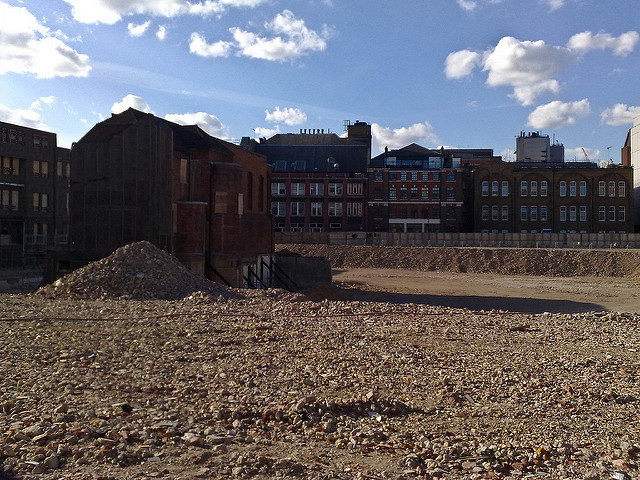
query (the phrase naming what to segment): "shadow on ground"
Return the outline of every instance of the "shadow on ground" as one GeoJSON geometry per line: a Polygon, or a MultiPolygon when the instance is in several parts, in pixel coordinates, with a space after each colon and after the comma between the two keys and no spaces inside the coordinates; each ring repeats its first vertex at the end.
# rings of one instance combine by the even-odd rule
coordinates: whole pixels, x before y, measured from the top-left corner
{"type": "Polygon", "coordinates": [[[384,302],[396,304],[402,304],[411,303],[456,308],[463,308],[475,310],[504,310],[521,313],[578,313],[607,311],[599,304],[566,300],[559,300],[513,297],[486,296],[460,296],[398,293],[394,292],[369,290],[361,288],[356,284],[334,284],[332,295],[334,299],[339,299],[353,301],[378,302],[384,302]]]}

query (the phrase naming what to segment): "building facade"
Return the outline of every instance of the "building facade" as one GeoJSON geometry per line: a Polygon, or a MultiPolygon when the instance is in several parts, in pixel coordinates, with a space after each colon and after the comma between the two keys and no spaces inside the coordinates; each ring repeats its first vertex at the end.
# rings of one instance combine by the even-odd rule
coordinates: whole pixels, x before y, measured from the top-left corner
{"type": "Polygon", "coordinates": [[[471,177],[471,168],[475,165],[480,165],[493,158],[493,150],[444,150],[429,150],[414,143],[401,149],[388,151],[372,159],[368,172],[367,213],[367,230],[387,232],[456,232],[471,231],[473,227],[473,201],[471,177]]]}
{"type": "Polygon", "coordinates": [[[611,165],[602,169],[593,163],[578,162],[550,164],[522,162],[509,163],[495,160],[474,168],[475,228],[476,232],[508,233],[633,233],[633,186],[632,168],[622,165],[611,165]]]}
{"type": "Polygon", "coordinates": [[[629,131],[622,152],[622,164],[633,167],[633,191],[635,206],[633,217],[636,228],[636,230],[640,229],[640,117],[637,117],[634,122],[634,126],[629,131]]]}
{"type": "Polygon", "coordinates": [[[137,241],[146,240],[172,253],[193,271],[207,278],[234,286],[243,286],[243,274],[247,266],[255,265],[273,252],[273,233],[267,193],[270,171],[265,158],[208,135],[197,126],[180,126],[149,114],[130,109],[98,124],[72,147],[71,224],[71,243],[68,257],[78,265],[104,257],[119,247],[137,241]]]}
{"type": "Polygon", "coordinates": [[[271,198],[271,211],[274,218],[274,227],[277,232],[304,232],[359,231],[365,229],[367,168],[371,154],[371,126],[363,122],[347,125],[347,137],[343,138],[333,133],[326,133],[322,130],[305,130],[297,134],[279,134],[259,142],[245,138],[242,143],[243,147],[266,156],[273,170],[270,188],[271,198]]]}
{"type": "Polygon", "coordinates": [[[56,134],[12,124],[0,122],[0,267],[19,268],[30,262],[40,260],[46,251],[59,247],[67,242],[69,180],[70,170],[69,150],[58,147],[56,134]]]}
{"type": "Polygon", "coordinates": [[[516,141],[516,162],[541,163],[561,163],[565,161],[565,156],[564,146],[554,141],[553,145],[549,136],[540,134],[540,132],[521,132],[516,141]]]}

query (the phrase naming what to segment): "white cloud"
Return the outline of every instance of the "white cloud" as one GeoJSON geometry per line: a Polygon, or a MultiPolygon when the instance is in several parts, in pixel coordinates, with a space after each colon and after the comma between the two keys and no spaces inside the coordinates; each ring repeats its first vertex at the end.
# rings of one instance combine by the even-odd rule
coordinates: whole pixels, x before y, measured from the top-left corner
{"type": "Polygon", "coordinates": [[[223,14],[230,7],[256,7],[267,0],[207,0],[196,2],[185,0],[63,0],[72,6],[72,14],[75,20],[82,23],[96,23],[113,24],[121,20],[123,16],[138,14],[144,14],[169,18],[181,15],[197,15],[206,16],[223,14]]]}
{"type": "Polygon", "coordinates": [[[636,45],[640,39],[640,34],[635,31],[631,31],[621,34],[618,38],[606,33],[601,32],[594,35],[591,31],[586,31],[577,34],[571,37],[567,45],[571,49],[580,53],[586,53],[592,50],[598,49],[603,50],[610,49],[616,56],[627,56],[632,53],[636,45]]]}
{"type": "Polygon", "coordinates": [[[33,102],[32,103],[30,107],[31,110],[41,110],[43,105],[43,104],[48,105],[52,104],[56,101],[56,97],[54,96],[49,96],[45,97],[41,97],[33,102]]]}
{"type": "MultiPolygon", "coordinates": [[[[472,12],[481,6],[488,6],[502,4],[504,0],[456,0],[459,7],[468,12],[472,12]]],[[[562,7],[566,4],[566,0],[539,0],[539,2],[548,6],[552,12],[562,7]]]]}
{"type": "Polygon", "coordinates": [[[477,2],[472,0],[457,0],[459,6],[463,9],[467,11],[471,11],[477,8],[477,2]]]}
{"type": "Polygon", "coordinates": [[[303,124],[307,121],[307,115],[299,109],[295,108],[286,108],[282,109],[278,106],[271,112],[267,110],[265,120],[274,123],[284,123],[290,126],[293,126],[303,124]]]}
{"type": "Polygon", "coordinates": [[[393,149],[401,148],[412,143],[429,143],[433,144],[438,143],[438,139],[433,130],[433,128],[428,121],[423,123],[417,123],[410,126],[394,129],[382,126],[376,123],[372,123],[373,148],[375,152],[380,152],[386,147],[393,149]]]}
{"type": "Polygon", "coordinates": [[[445,71],[447,78],[462,78],[468,76],[474,69],[478,65],[482,62],[482,57],[479,53],[468,50],[462,50],[460,51],[454,52],[448,55],[445,62],[446,66],[445,71]]]}
{"type": "Polygon", "coordinates": [[[30,73],[39,78],[48,78],[73,76],[82,77],[87,76],[91,69],[88,56],[77,52],[62,41],[57,33],[42,24],[25,7],[15,7],[0,1],[0,74],[11,72],[22,74],[30,73]]]}
{"type": "Polygon", "coordinates": [[[544,4],[545,3],[550,7],[551,11],[554,11],[564,6],[566,1],[562,0],[543,0],[544,4]]]}
{"type": "Polygon", "coordinates": [[[198,125],[203,130],[213,136],[225,140],[229,138],[227,127],[214,115],[203,112],[196,112],[198,113],[175,114],[169,114],[165,116],[166,120],[182,125],[198,125]]]}
{"type": "Polygon", "coordinates": [[[192,33],[190,40],[190,52],[199,56],[206,57],[228,57],[232,46],[231,43],[223,41],[219,41],[212,44],[208,44],[205,38],[204,38],[197,33],[192,33]]]}
{"type": "Polygon", "coordinates": [[[166,28],[164,25],[160,25],[156,33],[156,37],[161,41],[165,40],[167,33],[166,28]]]}
{"type": "MultiPolygon", "coordinates": [[[[575,148],[565,148],[565,161],[577,161],[581,162],[586,160],[583,150],[583,147],[579,147],[575,148]]],[[[602,153],[599,149],[595,149],[584,147],[590,161],[596,161],[600,159],[602,153]]]]}
{"type": "Polygon", "coordinates": [[[528,126],[539,129],[552,128],[558,128],[574,124],[579,120],[588,116],[591,112],[591,108],[588,99],[583,99],[579,101],[566,103],[558,101],[554,101],[538,107],[529,115],[528,122],[528,126]]]}
{"type": "Polygon", "coordinates": [[[140,111],[147,113],[152,113],[152,112],[148,104],[140,97],[132,94],[128,94],[123,98],[121,102],[114,103],[111,110],[113,114],[118,114],[123,112],[130,108],[133,108],[140,111]]]}
{"type": "Polygon", "coordinates": [[[0,103],[0,121],[20,125],[27,127],[41,129],[47,129],[46,125],[41,120],[40,113],[32,106],[28,109],[12,109],[0,103]]]}
{"type": "Polygon", "coordinates": [[[273,129],[262,127],[256,127],[254,130],[254,138],[258,139],[261,138],[269,138],[279,133],[279,128],[273,129]]]}
{"type": "Polygon", "coordinates": [[[143,35],[148,29],[151,23],[151,21],[147,21],[141,24],[137,24],[129,23],[127,27],[129,35],[133,37],[139,37],[143,35]]]}
{"type": "Polygon", "coordinates": [[[610,108],[608,108],[601,113],[601,122],[613,126],[632,125],[636,118],[640,117],[640,106],[629,106],[619,103],[610,108]]]}

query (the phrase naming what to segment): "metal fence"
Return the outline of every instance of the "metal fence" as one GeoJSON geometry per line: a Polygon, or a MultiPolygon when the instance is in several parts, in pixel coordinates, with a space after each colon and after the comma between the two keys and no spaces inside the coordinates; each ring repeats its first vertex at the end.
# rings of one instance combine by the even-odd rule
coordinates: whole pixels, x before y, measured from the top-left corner
{"type": "Polygon", "coordinates": [[[372,232],[333,232],[329,233],[276,233],[275,242],[281,244],[314,244],[388,246],[456,247],[483,247],[532,248],[564,248],[587,249],[640,249],[640,234],[565,234],[543,233],[534,234],[502,233],[394,233],[372,232]]]}

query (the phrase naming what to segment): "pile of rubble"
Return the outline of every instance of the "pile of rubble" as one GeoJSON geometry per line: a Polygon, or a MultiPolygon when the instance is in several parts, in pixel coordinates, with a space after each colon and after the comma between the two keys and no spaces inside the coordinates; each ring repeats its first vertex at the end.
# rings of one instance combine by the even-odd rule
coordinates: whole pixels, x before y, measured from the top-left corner
{"type": "Polygon", "coordinates": [[[106,298],[120,298],[141,300],[156,299],[179,299],[194,292],[201,291],[216,295],[227,294],[226,288],[202,278],[188,270],[178,259],[148,242],[144,241],[131,244],[118,249],[111,255],[103,259],[89,264],[68,274],[51,284],[41,288],[35,293],[49,297],[60,297],[89,299],[106,298]]]}

